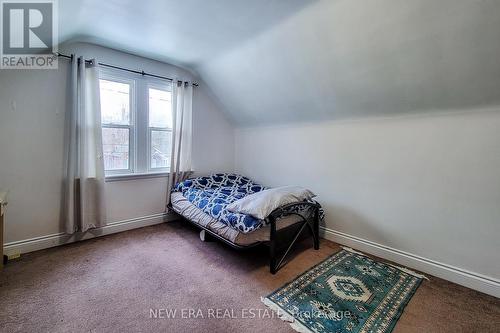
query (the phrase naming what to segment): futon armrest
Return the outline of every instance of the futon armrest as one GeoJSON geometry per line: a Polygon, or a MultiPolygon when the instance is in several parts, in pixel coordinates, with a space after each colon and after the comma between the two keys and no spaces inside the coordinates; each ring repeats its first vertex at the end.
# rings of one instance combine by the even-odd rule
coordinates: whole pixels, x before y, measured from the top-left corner
{"type": "Polygon", "coordinates": [[[307,217],[317,219],[319,216],[320,205],[315,202],[306,201],[302,201],[304,202],[299,202],[287,204],[283,206],[279,207],[272,212],[267,218],[268,222],[275,221],[280,218],[292,215],[297,215],[305,219],[307,217]]]}

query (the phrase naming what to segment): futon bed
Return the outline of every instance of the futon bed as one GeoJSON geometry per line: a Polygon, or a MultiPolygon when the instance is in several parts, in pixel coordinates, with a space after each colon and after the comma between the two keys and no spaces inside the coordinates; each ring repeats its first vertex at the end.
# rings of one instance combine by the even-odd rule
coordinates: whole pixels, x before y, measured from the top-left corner
{"type": "Polygon", "coordinates": [[[243,176],[236,174],[221,173],[208,176],[188,179],[177,184],[172,188],[170,207],[174,211],[203,230],[203,232],[237,249],[243,249],[265,244],[269,246],[270,254],[270,272],[274,274],[281,268],[287,255],[298,240],[308,236],[312,237],[315,250],[319,248],[319,221],[322,214],[320,205],[310,198],[282,205],[273,210],[264,219],[240,212],[230,211],[232,203],[251,195],[267,190],[267,188],[243,176]],[[281,252],[279,257],[277,252],[281,252]]]}

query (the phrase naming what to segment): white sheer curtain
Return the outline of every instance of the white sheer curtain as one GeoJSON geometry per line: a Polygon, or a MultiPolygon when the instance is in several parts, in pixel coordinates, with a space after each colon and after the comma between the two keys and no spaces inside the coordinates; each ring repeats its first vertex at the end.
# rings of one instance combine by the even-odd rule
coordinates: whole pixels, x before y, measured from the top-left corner
{"type": "Polygon", "coordinates": [[[171,162],[168,185],[167,192],[167,208],[170,202],[170,192],[172,187],[177,183],[188,178],[191,173],[192,136],[192,107],[193,87],[191,83],[187,82],[174,80],[172,93],[173,117],[172,147],[171,156],[171,162]]]}
{"type": "Polygon", "coordinates": [[[84,58],[72,54],[71,67],[71,78],[70,85],[71,89],[70,100],[71,104],[66,114],[65,147],[64,203],[63,210],[63,216],[66,232],[70,234],[77,232],[82,232],[104,225],[106,221],[104,191],[105,178],[102,145],[102,137],[100,103],[99,77],[96,60],[92,60],[90,64],[86,64],[84,58]]]}

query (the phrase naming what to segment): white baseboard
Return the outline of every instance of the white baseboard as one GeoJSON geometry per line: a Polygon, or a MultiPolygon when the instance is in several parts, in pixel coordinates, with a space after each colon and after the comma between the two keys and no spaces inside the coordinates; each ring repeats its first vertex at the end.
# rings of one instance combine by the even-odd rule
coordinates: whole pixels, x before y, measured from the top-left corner
{"type": "Polygon", "coordinates": [[[90,230],[84,233],[78,233],[73,235],[69,235],[65,233],[60,233],[43,236],[19,241],[11,242],[4,244],[4,255],[22,254],[35,251],[88,239],[120,232],[137,228],[158,224],[179,218],[173,214],[161,213],[110,223],[103,227],[90,230]]]}
{"type": "MultiPolygon", "coordinates": [[[[467,287],[500,298],[500,280],[432,260],[357,237],[327,228],[321,227],[320,231],[323,238],[336,242],[397,263],[467,287]]],[[[64,233],[54,234],[4,244],[4,254],[8,255],[26,253],[75,242],[147,226],[158,224],[169,221],[176,220],[179,216],[172,214],[156,214],[112,223],[100,228],[94,229],[82,234],[68,235],[64,233]]]]}
{"type": "Polygon", "coordinates": [[[414,269],[467,287],[496,297],[500,297],[500,280],[446,264],[442,263],[413,254],[383,245],[321,226],[320,231],[322,237],[340,244],[348,246],[365,252],[397,263],[414,269]]]}

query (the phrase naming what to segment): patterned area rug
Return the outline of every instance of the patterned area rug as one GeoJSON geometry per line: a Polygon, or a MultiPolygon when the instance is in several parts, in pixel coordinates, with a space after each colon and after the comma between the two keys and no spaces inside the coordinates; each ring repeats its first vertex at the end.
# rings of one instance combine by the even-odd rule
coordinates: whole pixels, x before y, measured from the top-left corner
{"type": "Polygon", "coordinates": [[[425,277],[406,269],[375,261],[360,253],[348,248],[344,249],[333,255],[266,297],[261,299],[265,304],[276,312],[281,319],[288,321],[293,328],[300,332],[314,332],[318,333],[327,332],[341,333],[348,332],[391,332],[407,304],[425,277]]]}

